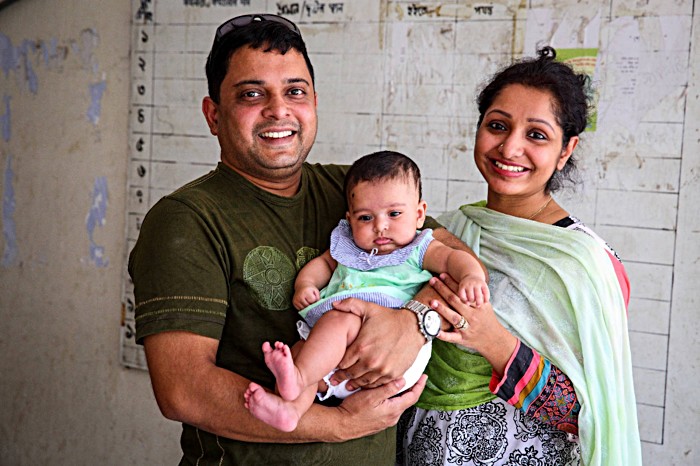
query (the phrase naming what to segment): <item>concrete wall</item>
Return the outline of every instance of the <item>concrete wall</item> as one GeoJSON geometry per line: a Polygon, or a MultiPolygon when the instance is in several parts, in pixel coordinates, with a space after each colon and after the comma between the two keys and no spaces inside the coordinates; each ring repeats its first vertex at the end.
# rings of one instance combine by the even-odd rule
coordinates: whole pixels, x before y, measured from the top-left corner
{"type": "Polygon", "coordinates": [[[118,362],[123,252],[129,83],[130,1],[95,2],[84,0],[21,0],[0,11],[3,70],[0,80],[0,94],[6,99],[2,105],[4,138],[0,144],[3,202],[0,280],[0,427],[0,465],[78,464],[91,465],[137,465],[177,464],[179,425],[160,417],[145,371],[124,369],[118,362]],[[107,193],[106,205],[99,197],[107,193]]]}

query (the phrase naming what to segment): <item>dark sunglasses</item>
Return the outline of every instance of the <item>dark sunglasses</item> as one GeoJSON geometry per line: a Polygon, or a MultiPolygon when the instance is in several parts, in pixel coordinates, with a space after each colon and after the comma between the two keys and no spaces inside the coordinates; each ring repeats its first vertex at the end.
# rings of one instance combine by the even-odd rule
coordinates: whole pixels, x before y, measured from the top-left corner
{"type": "Polygon", "coordinates": [[[301,36],[301,32],[295,23],[283,17],[272,14],[249,14],[235,17],[223,23],[217,28],[215,36],[215,43],[219,42],[224,36],[235,29],[247,26],[255,22],[270,21],[282,24],[283,25],[293,32],[301,36]]]}

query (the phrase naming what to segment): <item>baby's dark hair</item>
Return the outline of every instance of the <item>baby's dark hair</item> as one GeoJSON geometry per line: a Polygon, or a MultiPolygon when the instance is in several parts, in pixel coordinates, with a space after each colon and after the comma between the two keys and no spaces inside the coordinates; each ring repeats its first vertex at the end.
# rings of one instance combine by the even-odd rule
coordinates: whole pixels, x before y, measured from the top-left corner
{"type": "Polygon", "coordinates": [[[391,180],[400,178],[405,180],[414,182],[418,190],[419,199],[422,199],[422,188],[420,171],[417,165],[412,159],[405,155],[394,151],[380,151],[363,156],[356,160],[347,172],[344,183],[344,191],[348,200],[352,189],[362,181],[373,182],[391,180]]]}
{"type": "MultiPolygon", "coordinates": [[[[505,87],[516,84],[549,92],[553,100],[553,112],[563,133],[562,148],[566,147],[572,137],[577,136],[585,130],[588,121],[589,99],[587,93],[591,79],[585,74],[578,74],[567,64],[555,60],[557,51],[548,45],[539,50],[537,58],[525,58],[510,65],[498,72],[479,94],[477,100],[479,114],[478,127],[482,123],[485,113],[505,87]]],[[[546,192],[553,192],[562,187],[565,181],[576,183],[577,177],[576,158],[572,155],[562,170],[554,172],[546,187],[546,192]]]]}

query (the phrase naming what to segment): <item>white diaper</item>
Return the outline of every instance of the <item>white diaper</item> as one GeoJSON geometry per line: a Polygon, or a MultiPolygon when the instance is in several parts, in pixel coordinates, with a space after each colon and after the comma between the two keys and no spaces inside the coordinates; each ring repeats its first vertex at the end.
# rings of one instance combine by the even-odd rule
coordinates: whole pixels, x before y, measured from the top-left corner
{"type": "Polygon", "coordinates": [[[322,379],[327,384],[328,388],[325,393],[317,392],[317,397],[320,401],[324,401],[331,397],[335,397],[339,399],[343,399],[356,392],[361,389],[358,388],[349,392],[346,387],[348,380],[345,380],[335,386],[331,384],[330,379],[337,370],[338,369],[334,369],[322,379]]]}
{"type": "MultiPolygon", "coordinates": [[[[413,364],[403,375],[406,383],[399,393],[411,388],[418,380],[423,373],[428,363],[431,356],[432,342],[427,342],[420,350],[413,364]]],[[[330,379],[337,369],[334,369],[323,378],[329,388],[325,393],[318,392],[317,396],[319,400],[324,401],[332,396],[339,399],[343,399],[359,390],[359,389],[350,391],[346,389],[347,380],[335,386],[331,385],[330,379]]],[[[297,329],[300,337],[305,340],[307,339],[311,328],[303,321],[297,321],[297,329]]]]}

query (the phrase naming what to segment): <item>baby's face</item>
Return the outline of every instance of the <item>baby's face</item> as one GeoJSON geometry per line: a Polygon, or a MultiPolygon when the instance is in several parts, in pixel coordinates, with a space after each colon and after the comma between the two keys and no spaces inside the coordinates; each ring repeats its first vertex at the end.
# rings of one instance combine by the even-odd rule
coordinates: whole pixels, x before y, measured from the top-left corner
{"type": "Polygon", "coordinates": [[[378,254],[387,254],[410,243],[415,237],[416,229],[421,228],[425,220],[426,208],[426,202],[419,199],[418,190],[414,183],[401,179],[394,179],[375,182],[360,182],[350,191],[348,200],[349,208],[346,217],[350,224],[356,245],[368,252],[376,248],[378,254]]]}

